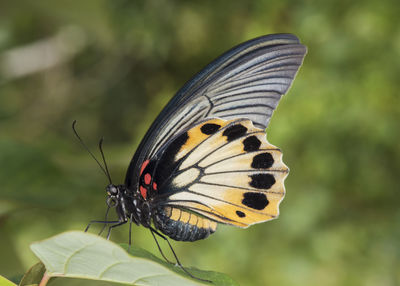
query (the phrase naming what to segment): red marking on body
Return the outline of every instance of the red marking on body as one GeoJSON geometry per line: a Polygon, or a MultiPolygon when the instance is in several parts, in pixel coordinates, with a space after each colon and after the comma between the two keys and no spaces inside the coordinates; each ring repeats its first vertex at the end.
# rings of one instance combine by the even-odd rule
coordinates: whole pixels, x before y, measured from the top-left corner
{"type": "Polygon", "coordinates": [[[140,191],[140,192],[143,198],[146,199],[147,195],[147,189],[142,186],[139,187],[140,191]]]}
{"type": "Polygon", "coordinates": [[[141,167],[140,174],[141,176],[144,170],[148,164],[150,160],[145,160],[147,161],[144,161],[141,167]]]}
{"type": "Polygon", "coordinates": [[[157,190],[157,186],[156,182],[153,182],[153,189],[156,190],[157,190]]]}
{"type": "Polygon", "coordinates": [[[148,185],[150,184],[151,180],[151,176],[148,172],[146,175],[145,173],[144,180],[145,184],[148,185]]]}

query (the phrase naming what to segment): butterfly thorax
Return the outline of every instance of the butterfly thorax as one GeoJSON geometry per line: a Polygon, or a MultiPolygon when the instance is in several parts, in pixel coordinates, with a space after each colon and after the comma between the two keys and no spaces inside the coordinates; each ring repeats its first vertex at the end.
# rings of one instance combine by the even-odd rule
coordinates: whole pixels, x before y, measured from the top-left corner
{"type": "Polygon", "coordinates": [[[120,221],[126,221],[131,220],[138,225],[142,225],[149,228],[152,214],[151,208],[149,202],[145,200],[139,192],[135,192],[130,190],[124,185],[108,185],[107,188],[108,197],[107,200],[107,204],[111,207],[115,207],[119,220],[120,221]]]}

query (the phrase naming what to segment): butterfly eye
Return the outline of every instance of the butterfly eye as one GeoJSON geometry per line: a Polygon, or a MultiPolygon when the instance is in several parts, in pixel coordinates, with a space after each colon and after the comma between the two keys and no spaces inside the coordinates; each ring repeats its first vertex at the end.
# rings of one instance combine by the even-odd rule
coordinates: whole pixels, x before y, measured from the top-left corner
{"type": "Polygon", "coordinates": [[[118,189],[113,185],[111,184],[107,186],[106,189],[107,193],[110,195],[114,196],[118,194],[118,189]]]}

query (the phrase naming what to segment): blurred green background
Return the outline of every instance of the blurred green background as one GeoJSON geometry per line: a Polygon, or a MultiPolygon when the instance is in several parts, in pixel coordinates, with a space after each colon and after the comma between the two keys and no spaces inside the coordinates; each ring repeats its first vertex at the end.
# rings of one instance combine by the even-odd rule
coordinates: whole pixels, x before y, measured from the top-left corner
{"type": "MultiPolygon", "coordinates": [[[[243,285],[400,285],[400,144],[400,6],[397,1],[286,1],[176,1],[156,0],[138,1],[106,0],[62,1],[25,1],[0,1],[0,274],[16,279],[37,260],[29,248],[30,243],[69,230],[83,230],[90,219],[102,219],[104,214],[106,178],[72,134],[71,124],[76,118],[78,131],[93,151],[100,137],[105,136],[105,151],[114,182],[123,182],[126,169],[138,143],[157,114],[183,83],[215,57],[238,43],[264,34],[286,32],[295,34],[308,46],[309,52],[289,94],[283,98],[267,130],[269,141],[283,150],[285,162],[292,171],[286,181],[287,195],[281,206],[281,218],[245,230],[224,226],[208,239],[194,243],[173,243],[184,265],[227,273],[243,285]]],[[[158,255],[154,242],[146,229],[134,227],[134,242],[158,255]]],[[[112,234],[112,241],[127,242],[129,228],[121,227],[112,234]]]]}

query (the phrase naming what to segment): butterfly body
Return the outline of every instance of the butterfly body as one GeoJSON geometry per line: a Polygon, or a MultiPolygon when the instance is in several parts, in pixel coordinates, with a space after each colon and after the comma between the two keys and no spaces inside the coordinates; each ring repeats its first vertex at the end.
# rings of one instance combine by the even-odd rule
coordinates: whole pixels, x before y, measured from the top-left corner
{"type": "Polygon", "coordinates": [[[130,221],[154,230],[152,226],[172,239],[182,241],[194,241],[205,238],[216,231],[217,223],[227,224],[242,228],[276,218],[279,214],[279,205],[285,194],[284,182],[289,170],[283,162],[281,150],[267,142],[265,131],[271,116],[281,97],[289,88],[305,56],[306,49],[295,36],[287,34],[278,34],[260,37],[244,43],[225,53],[203,69],[179,90],[155,120],[137,149],[128,168],[124,185],[108,187],[108,198],[116,208],[120,223],[130,221]]]}

